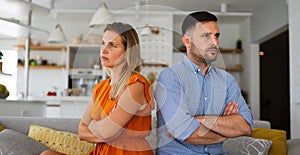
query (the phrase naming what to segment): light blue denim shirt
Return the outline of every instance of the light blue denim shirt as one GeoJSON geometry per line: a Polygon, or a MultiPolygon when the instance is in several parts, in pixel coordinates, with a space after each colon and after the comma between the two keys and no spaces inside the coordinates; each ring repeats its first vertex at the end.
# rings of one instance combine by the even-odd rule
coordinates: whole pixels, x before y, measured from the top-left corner
{"type": "Polygon", "coordinates": [[[222,143],[207,145],[195,145],[184,142],[201,124],[193,118],[194,116],[205,115],[222,115],[224,109],[229,102],[236,101],[238,104],[239,113],[249,124],[252,129],[253,125],[252,115],[242,95],[238,84],[232,75],[225,71],[212,66],[209,69],[205,77],[202,74],[201,69],[185,56],[183,60],[178,64],[166,69],[160,73],[155,90],[155,98],[158,105],[157,120],[158,118],[158,145],[157,154],[166,155],[171,154],[190,155],[195,154],[199,155],[216,154],[227,154],[222,151],[222,143]],[[168,132],[172,133],[175,139],[170,138],[166,133],[168,132]]]}

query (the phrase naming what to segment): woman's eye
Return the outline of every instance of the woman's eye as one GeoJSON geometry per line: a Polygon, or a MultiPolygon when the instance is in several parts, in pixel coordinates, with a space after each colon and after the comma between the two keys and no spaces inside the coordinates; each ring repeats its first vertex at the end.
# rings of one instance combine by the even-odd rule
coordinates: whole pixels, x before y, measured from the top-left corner
{"type": "Polygon", "coordinates": [[[105,44],[105,42],[103,41],[101,41],[101,45],[104,46],[105,44]]]}
{"type": "Polygon", "coordinates": [[[116,48],[117,46],[115,44],[111,44],[111,47],[116,48]]]}

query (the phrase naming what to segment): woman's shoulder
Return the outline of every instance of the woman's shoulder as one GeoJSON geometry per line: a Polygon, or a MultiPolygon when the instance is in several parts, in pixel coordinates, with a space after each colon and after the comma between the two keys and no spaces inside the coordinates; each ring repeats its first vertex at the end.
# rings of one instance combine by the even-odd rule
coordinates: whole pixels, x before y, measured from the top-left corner
{"type": "Polygon", "coordinates": [[[128,84],[132,84],[138,82],[138,81],[144,83],[145,84],[149,84],[149,81],[145,78],[146,77],[139,73],[135,73],[132,75],[131,76],[128,81],[128,84]]]}

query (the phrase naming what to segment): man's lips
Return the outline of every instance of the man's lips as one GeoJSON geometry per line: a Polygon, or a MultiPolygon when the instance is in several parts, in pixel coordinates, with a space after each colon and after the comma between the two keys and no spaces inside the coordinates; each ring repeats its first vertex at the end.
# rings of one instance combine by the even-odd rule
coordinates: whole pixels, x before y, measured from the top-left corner
{"type": "Polygon", "coordinates": [[[217,54],[218,50],[219,49],[214,48],[210,48],[206,51],[208,51],[213,54],[217,54]]]}

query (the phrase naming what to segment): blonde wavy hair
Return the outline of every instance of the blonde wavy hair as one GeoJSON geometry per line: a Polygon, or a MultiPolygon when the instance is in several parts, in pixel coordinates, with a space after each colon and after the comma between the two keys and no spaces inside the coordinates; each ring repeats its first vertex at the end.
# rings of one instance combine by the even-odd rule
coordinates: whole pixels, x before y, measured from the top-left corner
{"type": "MultiPolygon", "coordinates": [[[[105,26],[104,33],[109,30],[118,33],[119,35],[122,39],[122,43],[125,47],[125,51],[123,56],[121,56],[120,61],[116,64],[117,65],[113,68],[117,70],[117,77],[116,81],[112,86],[112,88],[110,94],[110,98],[113,99],[117,98],[118,95],[122,90],[127,83],[131,75],[136,72],[140,72],[140,67],[142,63],[142,60],[140,54],[140,48],[138,35],[136,31],[131,25],[124,23],[118,22],[114,22],[116,23],[108,24],[107,24],[106,28],[105,26]]],[[[107,71],[108,75],[110,75],[109,71],[108,73],[107,71]]]]}

